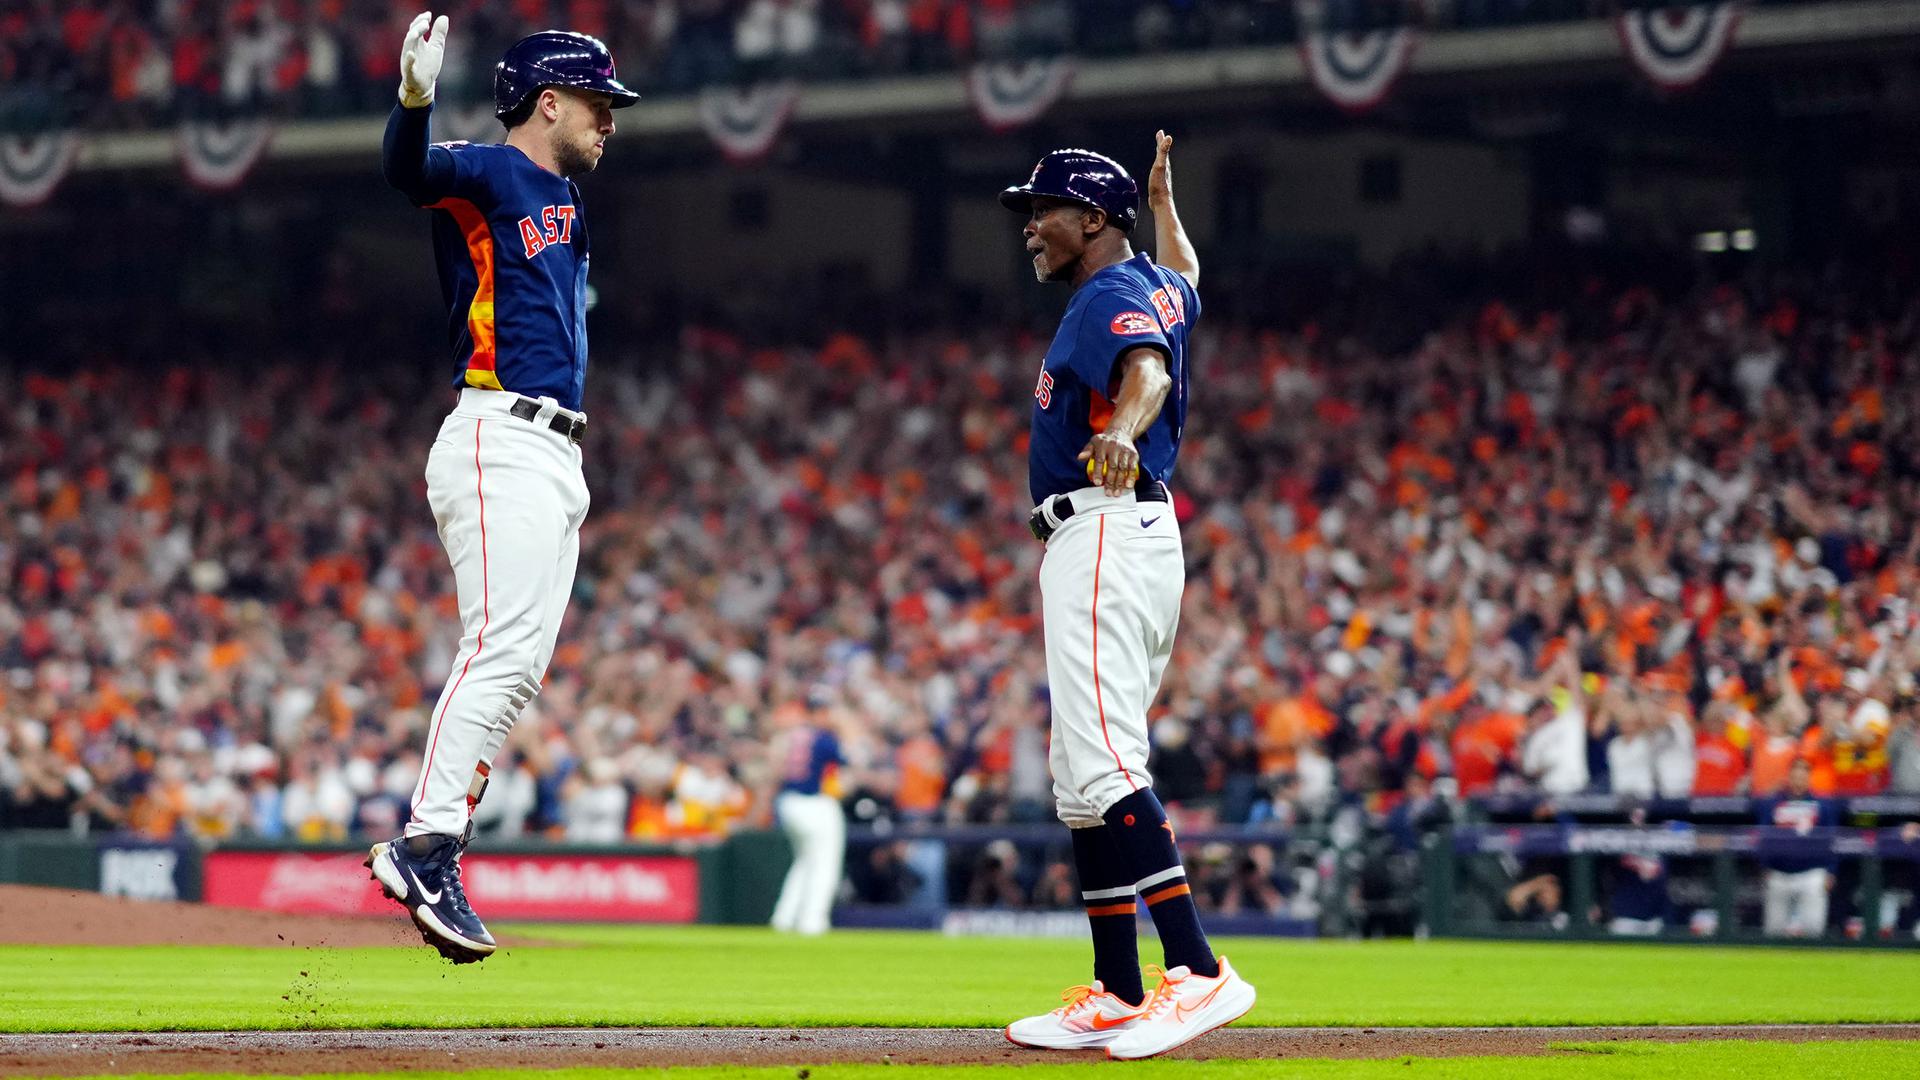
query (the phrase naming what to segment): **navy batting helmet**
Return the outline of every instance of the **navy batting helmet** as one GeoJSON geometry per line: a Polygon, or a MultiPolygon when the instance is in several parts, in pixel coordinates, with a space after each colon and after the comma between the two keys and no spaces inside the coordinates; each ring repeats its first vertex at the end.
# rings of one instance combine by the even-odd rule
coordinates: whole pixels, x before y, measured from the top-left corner
{"type": "Polygon", "coordinates": [[[632,106],[640,97],[617,80],[612,56],[603,42],[591,36],[577,32],[548,30],[523,38],[508,49],[496,68],[494,83],[497,117],[504,119],[543,86],[563,86],[608,94],[613,98],[612,107],[632,106]]]}
{"type": "Polygon", "coordinates": [[[1034,196],[1047,196],[1071,201],[1103,210],[1111,222],[1123,231],[1131,231],[1138,219],[1139,188],[1137,184],[1122,166],[1106,156],[1088,150],[1071,148],[1052,151],[1039,160],[1027,184],[1005,189],[1000,195],[1001,204],[1019,213],[1029,214],[1034,196]]]}

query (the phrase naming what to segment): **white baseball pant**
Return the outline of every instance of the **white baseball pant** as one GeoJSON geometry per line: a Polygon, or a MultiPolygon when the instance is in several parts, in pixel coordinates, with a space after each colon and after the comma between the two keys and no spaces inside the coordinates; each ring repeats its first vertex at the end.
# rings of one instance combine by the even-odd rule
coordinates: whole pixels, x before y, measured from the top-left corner
{"type": "Polygon", "coordinates": [[[421,775],[412,796],[413,813],[404,833],[461,835],[468,822],[468,795],[477,795],[483,778],[476,766],[490,765],[523,708],[536,694],[551,658],[574,579],[579,551],[579,531],[590,505],[578,446],[547,426],[554,415],[582,418],[544,397],[532,422],[510,414],[519,394],[466,388],[442,426],[428,457],[426,473],[429,501],[453,569],[464,634],[427,733],[421,775]]]}
{"type": "Polygon", "coordinates": [[[806,934],[820,934],[829,930],[832,904],[842,879],[846,832],[845,815],[837,799],[824,794],[809,795],[791,791],[777,795],[774,806],[776,817],[794,849],[794,859],[784,881],[771,922],[775,929],[806,934]]]}
{"type": "Polygon", "coordinates": [[[1135,791],[1150,786],[1147,715],[1172,652],[1184,585],[1184,550],[1170,502],[1137,502],[1132,492],[1112,497],[1096,486],[1070,493],[1076,511],[1050,536],[1039,574],[1052,723],[1049,758],[1059,819],[1073,828],[1100,827],[1104,811],[1135,791]]]}
{"type": "Polygon", "coordinates": [[[1764,888],[1763,929],[1768,936],[1819,937],[1825,933],[1829,906],[1828,873],[1826,869],[1819,867],[1799,872],[1766,871],[1764,888]]]}

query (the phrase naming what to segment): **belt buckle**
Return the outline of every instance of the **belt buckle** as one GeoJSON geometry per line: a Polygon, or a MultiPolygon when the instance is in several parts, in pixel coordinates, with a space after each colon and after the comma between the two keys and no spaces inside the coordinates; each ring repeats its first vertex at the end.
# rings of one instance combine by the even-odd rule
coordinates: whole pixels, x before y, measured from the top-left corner
{"type": "Polygon", "coordinates": [[[584,436],[585,421],[561,415],[557,413],[552,416],[548,425],[551,430],[567,439],[573,444],[578,445],[584,436]]]}
{"type": "Polygon", "coordinates": [[[1046,524],[1044,517],[1044,503],[1031,510],[1027,524],[1032,535],[1040,542],[1046,543],[1053,531],[1051,527],[1046,524]]]}

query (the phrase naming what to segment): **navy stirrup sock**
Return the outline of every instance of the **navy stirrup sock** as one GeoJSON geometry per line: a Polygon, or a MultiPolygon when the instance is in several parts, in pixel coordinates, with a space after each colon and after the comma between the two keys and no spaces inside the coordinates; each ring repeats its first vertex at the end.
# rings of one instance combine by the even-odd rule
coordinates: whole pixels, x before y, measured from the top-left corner
{"type": "Polygon", "coordinates": [[[1133,1006],[1142,1003],[1144,995],[1138,952],[1136,904],[1133,881],[1112,842],[1110,827],[1070,828],[1077,876],[1087,914],[1094,948],[1094,977],[1108,991],[1133,1006]]]}
{"type": "Polygon", "coordinates": [[[1195,975],[1214,978],[1220,970],[1203,930],[1164,810],[1151,789],[1140,789],[1115,803],[1103,816],[1120,861],[1149,910],[1162,943],[1167,968],[1185,966],[1195,975]]]}

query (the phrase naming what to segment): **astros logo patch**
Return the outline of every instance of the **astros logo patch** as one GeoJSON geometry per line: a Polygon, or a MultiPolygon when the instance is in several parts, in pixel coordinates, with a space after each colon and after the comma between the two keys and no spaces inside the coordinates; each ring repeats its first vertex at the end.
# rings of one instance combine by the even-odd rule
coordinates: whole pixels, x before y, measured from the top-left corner
{"type": "Polygon", "coordinates": [[[1110,326],[1111,331],[1116,334],[1129,336],[1155,333],[1159,328],[1153,317],[1144,312],[1136,311],[1127,311],[1116,315],[1112,320],[1110,326]]]}

